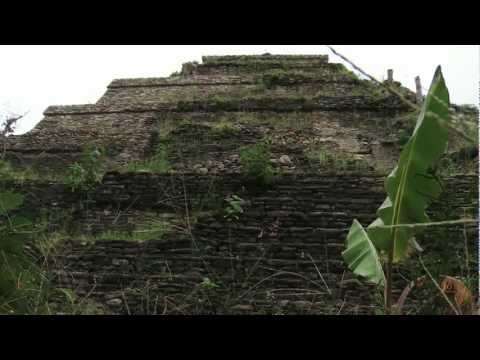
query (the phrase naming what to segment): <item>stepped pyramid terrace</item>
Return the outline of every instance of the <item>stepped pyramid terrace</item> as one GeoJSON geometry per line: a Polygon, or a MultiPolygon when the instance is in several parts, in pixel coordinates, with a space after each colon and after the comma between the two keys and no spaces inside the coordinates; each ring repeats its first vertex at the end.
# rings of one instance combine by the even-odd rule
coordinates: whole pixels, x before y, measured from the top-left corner
{"type": "MultiPolygon", "coordinates": [[[[371,81],[360,79],[341,64],[330,62],[327,55],[263,55],[247,56],[204,56],[201,63],[184,63],[180,71],[164,78],[114,79],[96,104],[47,107],[42,121],[29,133],[4,138],[6,159],[14,170],[28,175],[22,181],[6,180],[7,187],[26,194],[25,212],[34,219],[47,219],[51,233],[63,233],[65,238],[51,267],[57,285],[94,300],[107,314],[376,314],[382,306],[381,291],[352,274],[342,259],[346,236],[354,218],[366,226],[376,218],[376,211],[385,199],[384,179],[397,162],[401,150],[412,133],[418,114],[413,113],[402,101],[371,81]],[[69,174],[93,148],[101,153],[101,177],[89,187],[72,185],[69,174]],[[249,160],[268,179],[253,178],[246,167],[249,160]]],[[[455,219],[466,216],[478,217],[478,170],[458,155],[466,153],[458,139],[452,139],[448,163],[456,170],[442,176],[445,192],[427,211],[433,220],[455,219]]],[[[439,226],[420,235],[425,258],[435,273],[463,276],[465,260],[458,260],[467,243],[472,268],[478,264],[478,237],[475,224],[439,226]]],[[[395,269],[395,298],[409,282],[425,273],[413,262],[395,269]]],[[[413,292],[406,308],[410,313],[430,313],[432,309],[422,301],[423,289],[413,292]]],[[[416,94],[397,82],[392,83],[410,102],[416,102],[416,94]]]]}
{"type": "MultiPolygon", "coordinates": [[[[202,64],[189,63],[184,65],[181,73],[168,78],[124,79],[112,81],[104,95],[93,105],[51,106],[45,112],[45,117],[35,129],[25,135],[10,137],[7,146],[12,161],[41,168],[62,167],[77,160],[87,142],[108,149],[111,168],[147,158],[152,154],[159,138],[171,133],[172,140],[180,143],[185,156],[184,162],[173,163],[175,170],[189,171],[196,161],[203,166],[206,158],[210,157],[219,165],[211,170],[237,171],[231,160],[238,145],[254,143],[265,137],[274,137],[274,153],[292,156],[301,168],[307,161],[308,151],[317,148],[343,151],[356,159],[363,159],[370,164],[387,162],[396,157],[389,136],[394,119],[407,112],[405,105],[369,82],[359,80],[342,65],[329,63],[326,56],[227,56],[223,57],[204,57],[202,64]],[[222,129],[233,134],[222,137],[222,129]]],[[[404,89],[412,100],[416,96],[404,89]]]]}

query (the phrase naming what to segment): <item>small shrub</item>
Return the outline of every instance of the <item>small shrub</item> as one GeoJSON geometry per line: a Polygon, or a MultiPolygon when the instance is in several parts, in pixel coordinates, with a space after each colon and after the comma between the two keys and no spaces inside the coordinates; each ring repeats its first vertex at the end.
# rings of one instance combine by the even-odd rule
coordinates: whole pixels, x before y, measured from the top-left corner
{"type": "Polygon", "coordinates": [[[36,180],[40,179],[45,180],[47,176],[41,176],[31,168],[17,169],[13,168],[10,163],[4,160],[0,160],[0,181],[10,181],[8,180],[14,181],[18,183],[22,183],[28,180],[36,180]]]}
{"type": "Polygon", "coordinates": [[[239,219],[239,215],[243,213],[244,211],[242,207],[243,202],[245,201],[243,199],[236,195],[232,195],[232,196],[226,198],[227,205],[225,209],[225,213],[224,217],[228,219],[234,219],[238,220],[239,219]]]}
{"type": "Polygon", "coordinates": [[[216,288],[217,288],[221,287],[218,285],[209,278],[207,277],[206,276],[200,284],[200,287],[206,290],[212,290],[216,288]]]}
{"type": "Polygon", "coordinates": [[[0,180],[9,180],[12,178],[13,170],[10,164],[6,161],[0,159],[0,180]]]}
{"type": "Polygon", "coordinates": [[[321,148],[319,149],[313,149],[307,152],[306,155],[312,166],[318,165],[323,168],[326,167],[332,169],[341,171],[348,170],[366,170],[370,169],[369,164],[364,160],[360,159],[356,159],[353,154],[342,152],[331,153],[321,148]]]}
{"type": "Polygon", "coordinates": [[[115,240],[137,242],[143,242],[153,240],[158,240],[162,238],[168,230],[169,227],[168,224],[162,221],[154,220],[148,222],[141,225],[139,229],[130,232],[124,231],[109,231],[103,232],[97,235],[90,239],[83,239],[85,240],[94,242],[96,241],[111,240],[115,240]]]}
{"type": "Polygon", "coordinates": [[[319,152],[312,152],[308,154],[310,159],[318,161],[320,166],[326,166],[330,164],[330,160],[331,158],[327,152],[321,149],[317,151],[319,152]]]}
{"type": "Polygon", "coordinates": [[[224,119],[221,120],[213,125],[212,125],[211,129],[214,134],[217,134],[221,136],[226,136],[233,135],[237,133],[238,133],[238,128],[237,128],[230,122],[224,119]]]}
{"type": "Polygon", "coordinates": [[[81,315],[103,315],[108,314],[104,306],[87,297],[81,298],[70,289],[64,288],[59,288],[52,291],[51,297],[57,296],[59,301],[51,305],[56,309],[56,314],[81,315]]]}
{"type": "Polygon", "coordinates": [[[70,184],[72,191],[81,187],[81,186],[84,182],[86,177],[86,170],[78,163],[74,163],[68,167],[68,171],[67,180],[68,184],[70,184]]]}
{"type": "MultiPolygon", "coordinates": [[[[478,168],[478,158],[472,158],[468,156],[469,154],[465,152],[465,148],[464,151],[461,151],[443,156],[440,162],[440,165],[438,171],[439,174],[445,176],[451,176],[459,174],[467,174],[476,173],[478,168]]],[[[473,149],[473,153],[478,155],[478,149],[473,149]]]]}
{"type": "Polygon", "coordinates": [[[365,169],[369,166],[363,161],[354,158],[352,154],[344,153],[338,153],[340,154],[336,154],[333,158],[333,163],[335,168],[341,170],[360,170],[365,169]]]}
{"type": "Polygon", "coordinates": [[[97,147],[89,145],[84,150],[80,162],[77,162],[69,166],[67,176],[67,183],[70,184],[73,190],[83,187],[89,188],[95,184],[101,182],[105,171],[103,163],[104,161],[104,151],[97,147]]]}
{"type": "Polygon", "coordinates": [[[240,150],[240,160],[249,177],[263,184],[267,184],[272,182],[276,173],[270,163],[270,159],[271,155],[269,145],[266,143],[260,143],[254,145],[245,147],[240,150]]]}
{"type": "Polygon", "coordinates": [[[160,142],[155,148],[154,152],[151,158],[145,161],[139,162],[132,162],[126,166],[126,171],[131,172],[145,172],[164,173],[170,170],[171,166],[168,159],[168,146],[164,142],[160,142]]]}
{"type": "Polygon", "coordinates": [[[170,164],[168,160],[168,146],[164,143],[160,143],[155,147],[155,151],[153,155],[147,162],[147,167],[150,171],[155,172],[161,173],[166,172],[171,168],[170,164]]]}
{"type": "Polygon", "coordinates": [[[226,102],[226,100],[224,96],[217,94],[212,94],[207,97],[207,99],[208,101],[220,107],[221,106],[226,102]]]}
{"type": "Polygon", "coordinates": [[[345,65],[338,63],[340,64],[336,64],[337,68],[339,74],[342,74],[347,76],[354,80],[360,80],[360,79],[357,74],[352,71],[350,71],[345,65]]]}
{"type": "Polygon", "coordinates": [[[286,71],[282,69],[274,69],[265,73],[257,80],[257,84],[265,89],[272,89],[279,85],[283,85],[287,83],[290,77],[286,71]]]}
{"type": "Polygon", "coordinates": [[[36,298],[41,273],[38,268],[24,252],[24,246],[31,237],[32,231],[32,223],[27,219],[13,213],[23,205],[24,196],[18,193],[6,192],[0,192],[0,313],[12,314],[17,313],[26,313],[31,309],[33,302],[36,298]]]}

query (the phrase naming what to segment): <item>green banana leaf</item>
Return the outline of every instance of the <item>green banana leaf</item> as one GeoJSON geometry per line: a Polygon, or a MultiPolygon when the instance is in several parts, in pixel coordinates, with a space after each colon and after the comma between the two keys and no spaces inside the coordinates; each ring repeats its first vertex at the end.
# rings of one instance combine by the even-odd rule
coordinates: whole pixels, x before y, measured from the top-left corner
{"type": "Polygon", "coordinates": [[[389,252],[393,246],[393,262],[398,262],[408,256],[410,244],[416,233],[421,232],[422,228],[401,227],[389,228],[381,228],[377,226],[423,223],[430,221],[425,211],[428,205],[440,195],[442,188],[439,180],[435,175],[435,170],[447,147],[448,135],[447,127],[443,125],[439,119],[449,119],[449,94],[439,66],[436,70],[433,80],[417,122],[413,133],[400,155],[399,163],[386,179],[386,185],[387,198],[377,211],[378,218],[367,227],[367,232],[371,240],[377,248],[389,252]]]}
{"type": "Polygon", "coordinates": [[[399,227],[398,225],[430,222],[425,210],[430,203],[440,195],[442,187],[434,172],[447,147],[448,131],[441,119],[448,122],[449,116],[449,94],[439,65],[436,71],[412,135],[401,153],[398,164],[388,176],[385,183],[387,197],[376,213],[378,218],[369,225],[365,231],[355,219],[346,240],[348,248],[343,252],[343,256],[348,266],[355,274],[363,276],[368,280],[380,284],[379,256],[376,251],[393,252],[393,262],[397,263],[411,254],[412,244],[416,245],[415,236],[423,229],[418,227],[399,227]],[[366,245],[373,245],[374,251],[366,245]],[[368,250],[364,255],[361,249],[368,250]]]}
{"type": "Polygon", "coordinates": [[[368,280],[376,284],[381,285],[385,285],[385,275],[376,249],[362,225],[355,219],[350,229],[347,239],[347,249],[341,254],[351,270],[356,274],[364,277],[368,280]]]}

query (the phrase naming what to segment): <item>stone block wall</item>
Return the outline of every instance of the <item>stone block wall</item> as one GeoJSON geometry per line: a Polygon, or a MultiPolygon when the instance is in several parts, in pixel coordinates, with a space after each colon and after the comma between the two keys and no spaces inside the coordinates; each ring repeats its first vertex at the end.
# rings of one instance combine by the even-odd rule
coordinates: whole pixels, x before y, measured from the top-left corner
{"type": "MultiPolygon", "coordinates": [[[[166,146],[171,170],[166,174],[108,172],[100,184],[87,192],[72,191],[62,178],[56,182],[28,181],[21,184],[7,183],[7,187],[26,194],[25,213],[34,218],[48,220],[52,231],[68,231],[71,237],[60,254],[55,265],[58,284],[95,299],[116,313],[165,313],[186,314],[209,313],[280,313],[359,314],[372,313],[379,307],[378,291],[354,278],[344,265],[341,256],[348,229],[354,217],[367,226],[375,217],[375,212],[384,199],[383,178],[372,170],[390,170],[400,153],[400,138],[409,135],[413,123],[408,108],[397,98],[386,94],[372,83],[358,79],[340,64],[329,63],[327,56],[286,56],[265,55],[204,57],[202,64],[185,63],[181,73],[165,78],[127,79],[113,80],[96,104],[48,107],[40,124],[29,133],[4,139],[7,160],[16,168],[30,168],[48,174],[59,174],[81,158],[85,144],[95,145],[107,151],[106,169],[116,170],[134,162],[149,160],[159,142],[166,146]],[[240,148],[267,140],[271,145],[271,163],[279,175],[274,184],[262,188],[245,178],[239,156],[240,148]],[[85,235],[95,240],[97,235],[108,231],[131,233],[137,230],[142,220],[152,217],[170,223],[170,232],[144,243],[121,241],[114,235],[94,241],[85,241],[85,235]],[[366,163],[362,170],[346,172],[334,161],[321,164],[319,157],[336,157],[340,155],[366,163]],[[236,220],[225,218],[226,198],[232,194],[244,198],[243,211],[236,220]]],[[[450,275],[464,275],[465,268],[459,265],[466,245],[474,255],[469,261],[478,264],[477,227],[451,226],[429,230],[420,239],[433,268],[439,257],[450,275]]],[[[478,179],[477,175],[449,177],[442,200],[431,206],[432,218],[438,220],[457,218],[465,214],[478,217],[478,179]]],[[[396,292],[417,275],[416,268],[408,267],[396,269],[396,292]]],[[[416,95],[404,88],[398,89],[413,101],[416,95]]]]}
{"type": "MultiPolygon", "coordinates": [[[[89,195],[72,193],[70,189],[39,184],[26,184],[16,189],[27,193],[28,207],[53,209],[67,213],[80,231],[109,229],[131,231],[146,212],[163,219],[168,215],[181,220],[182,229],[175,228],[160,238],[142,243],[106,239],[92,243],[75,242],[75,234],[57,260],[59,285],[70,288],[103,304],[115,313],[222,314],[235,313],[258,314],[270,313],[363,314],[372,313],[379,308],[378,292],[371,286],[359,281],[346,269],[341,256],[349,227],[354,217],[366,226],[375,218],[375,211],[384,200],[383,179],[372,174],[338,173],[285,175],[267,188],[258,187],[240,176],[222,176],[130,174],[109,173],[89,195]],[[224,198],[235,193],[244,200],[243,213],[233,220],[226,219],[224,198]],[[189,213],[190,229],[184,219],[189,213]]],[[[478,178],[473,175],[445,179],[446,189],[441,201],[434,204],[429,212],[434,220],[454,219],[464,215],[478,217],[478,178]]],[[[426,232],[419,240],[427,256],[451,262],[450,275],[462,275],[457,254],[465,245],[463,226],[450,226],[426,232]]],[[[468,244],[473,262],[478,264],[478,235],[476,226],[468,226],[466,230],[468,244]]],[[[398,268],[396,284],[397,297],[412,275],[409,269],[398,268]]],[[[411,306],[416,303],[413,296],[411,306]]]]}
{"type": "MultiPolygon", "coordinates": [[[[4,142],[8,160],[17,168],[31,168],[41,172],[53,171],[57,173],[80,159],[83,148],[88,144],[105,148],[108,152],[108,168],[112,170],[132,162],[146,159],[152,153],[152,145],[157,136],[156,130],[157,118],[193,118],[197,113],[209,114],[218,120],[226,113],[241,113],[258,115],[271,114],[280,117],[286,114],[300,118],[305,114],[331,112],[338,122],[358,114],[372,113],[374,117],[382,117],[386,119],[407,113],[409,109],[396,98],[387,94],[369,82],[357,79],[341,65],[328,63],[328,58],[323,56],[284,56],[267,55],[263,56],[204,57],[204,64],[190,64],[187,71],[167,78],[121,79],[112,81],[104,95],[95,104],[64,106],[51,106],[44,113],[45,117],[36,128],[26,134],[7,137],[4,142]],[[267,85],[264,79],[273,73],[277,76],[274,84],[267,85]]],[[[412,92],[405,96],[415,96],[412,92]]]]}

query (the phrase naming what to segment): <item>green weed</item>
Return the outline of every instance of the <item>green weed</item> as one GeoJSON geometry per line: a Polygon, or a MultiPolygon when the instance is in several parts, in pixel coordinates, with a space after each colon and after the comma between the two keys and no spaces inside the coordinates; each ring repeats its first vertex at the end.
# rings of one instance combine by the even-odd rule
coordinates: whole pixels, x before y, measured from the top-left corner
{"type": "Polygon", "coordinates": [[[264,142],[250,146],[247,146],[240,149],[240,161],[248,176],[262,184],[269,184],[274,180],[275,172],[270,163],[271,154],[269,145],[264,142]]]}

